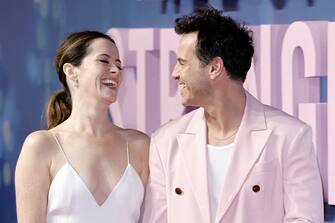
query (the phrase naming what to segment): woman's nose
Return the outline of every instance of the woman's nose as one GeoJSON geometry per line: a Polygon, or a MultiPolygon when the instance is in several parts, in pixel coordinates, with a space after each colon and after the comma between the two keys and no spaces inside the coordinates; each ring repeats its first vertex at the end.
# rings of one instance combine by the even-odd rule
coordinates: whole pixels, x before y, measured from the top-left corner
{"type": "Polygon", "coordinates": [[[110,68],[110,72],[113,73],[119,73],[121,71],[117,65],[113,64],[111,64],[109,70],[110,68]]]}

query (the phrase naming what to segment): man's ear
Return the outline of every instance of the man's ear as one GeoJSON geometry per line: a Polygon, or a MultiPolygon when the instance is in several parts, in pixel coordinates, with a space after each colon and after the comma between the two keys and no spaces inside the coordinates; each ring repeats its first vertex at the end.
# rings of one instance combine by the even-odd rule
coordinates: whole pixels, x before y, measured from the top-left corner
{"type": "Polygon", "coordinates": [[[63,71],[67,77],[71,80],[76,82],[78,80],[78,76],[76,71],[76,67],[69,63],[65,63],[63,66],[63,71]]]}
{"type": "Polygon", "coordinates": [[[220,57],[215,57],[209,62],[210,68],[210,79],[214,80],[215,79],[221,75],[222,75],[224,70],[225,70],[223,59],[220,57]]]}

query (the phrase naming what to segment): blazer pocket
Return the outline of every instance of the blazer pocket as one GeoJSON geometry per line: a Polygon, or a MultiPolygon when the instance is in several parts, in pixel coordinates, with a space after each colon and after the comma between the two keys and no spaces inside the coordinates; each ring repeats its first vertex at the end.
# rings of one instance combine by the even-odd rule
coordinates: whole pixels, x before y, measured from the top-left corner
{"type": "Polygon", "coordinates": [[[250,172],[243,186],[242,190],[241,199],[242,199],[246,209],[251,211],[255,213],[264,213],[266,210],[268,205],[267,204],[271,198],[271,194],[273,189],[274,182],[276,178],[277,170],[277,160],[271,160],[273,161],[266,162],[256,163],[250,172]]]}
{"type": "Polygon", "coordinates": [[[260,162],[256,163],[255,164],[251,170],[250,174],[249,175],[261,173],[271,172],[276,171],[278,163],[278,160],[276,159],[272,159],[274,160],[264,162],[260,162]]]}

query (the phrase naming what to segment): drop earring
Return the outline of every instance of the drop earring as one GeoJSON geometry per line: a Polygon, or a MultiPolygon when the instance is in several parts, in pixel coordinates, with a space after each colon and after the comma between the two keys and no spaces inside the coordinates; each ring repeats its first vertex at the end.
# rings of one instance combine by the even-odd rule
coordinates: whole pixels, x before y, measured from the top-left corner
{"type": "Polygon", "coordinates": [[[77,80],[76,78],[73,82],[73,86],[76,88],[78,88],[79,84],[78,78],[77,80]]]}

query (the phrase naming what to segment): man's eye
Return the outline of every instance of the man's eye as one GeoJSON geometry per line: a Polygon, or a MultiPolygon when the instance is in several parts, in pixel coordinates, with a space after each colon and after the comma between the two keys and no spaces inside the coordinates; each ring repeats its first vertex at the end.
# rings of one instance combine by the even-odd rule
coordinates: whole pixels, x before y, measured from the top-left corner
{"type": "Polygon", "coordinates": [[[185,65],[185,61],[179,60],[178,61],[179,65],[185,65]]]}
{"type": "Polygon", "coordinates": [[[121,66],[117,66],[117,67],[121,72],[122,68],[121,66]]]}

